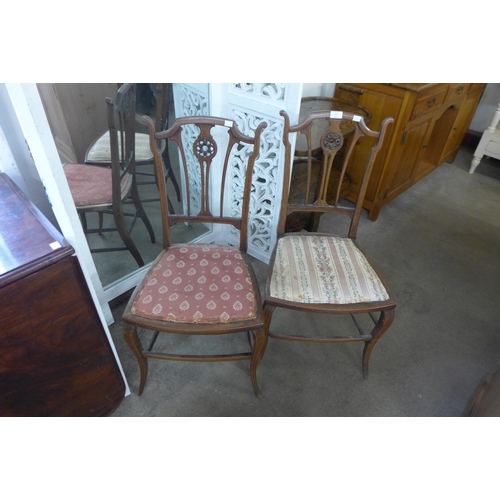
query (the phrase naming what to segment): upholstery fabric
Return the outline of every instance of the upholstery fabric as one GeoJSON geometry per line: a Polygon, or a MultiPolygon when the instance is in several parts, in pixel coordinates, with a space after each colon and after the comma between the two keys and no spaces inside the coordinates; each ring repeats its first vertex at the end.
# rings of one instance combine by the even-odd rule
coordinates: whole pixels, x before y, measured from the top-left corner
{"type": "Polygon", "coordinates": [[[286,235],[278,240],[276,256],[270,284],[270,295],[275,298],[302,303],[331,304],[347,304],[387,300],[389,296],[379,278],[362,253],[349,238],[344,238],[314,235],[286,235]]]}
{"type": "Polygon", "coordinates": [[[144,279],[143,284],[135,299],[130,312],[138,316],[166,321],[188,323],[226,323],[256,318],[256,300],[249,272],[241,254],[237,249],[212,245],[173,245],[164,254],[144,279]]]}
{"type": "MultiPolygon", "coordinates": [[[[110,163],[111,157],[109,131],[106,131],[96,142],[87,153],[86,162],[91,163],[110,163]]],[[[153,155],[150,148],[149,135],[142,133],[135,133],[135,157],[136,163],[143,162],[153,162],[153,155]]],[[[118,136],[119,153],[121,157],[121,137],[119,133],[118,136]]]]}
{"type": "MultiPolygon", "coordinates": [[[[76,208],[77,207],[112,204],[112,173],[110,168],[100,167],[83,164],[67,164],[63,167],[76,208]]],[[[132,178],[128,174],[123,177],[121,182],[122,186],[122,193],[127,192],[132,178]]]]}

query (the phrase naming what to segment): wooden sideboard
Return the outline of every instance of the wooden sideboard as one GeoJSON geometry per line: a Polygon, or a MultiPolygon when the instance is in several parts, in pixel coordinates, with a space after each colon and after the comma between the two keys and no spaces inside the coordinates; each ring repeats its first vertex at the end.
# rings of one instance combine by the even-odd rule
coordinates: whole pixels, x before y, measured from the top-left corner
{"type": "MultiPolygon", "coordinates": [[[[378,156],[367,190],[364,207],[369,210],[369,219],[374,221],[378,218],[381,208],[393,200],[444,162],[452,162],[468,129],[486,85],[482,83],[362,84],[356,83],[338,84],[334,97],[344,101],[361,105],[373,114],[370,128],[378,130],[383,119],[390,116],[396,120],[390,128],[383,151],[378,156]]],[[[371,145],[366,143],[355,150],[349,171],[354,186],[347,198],[356,200],[356,186],[361,174],[355,167],[356,163],[362,165],[371,145]]]]}
{"type": "Polygon", "coordinates": [[[73,249],[5,174],[0,175],[0,416],[107,416],[117,408],[125,394],[125,384],[73,249]]]}

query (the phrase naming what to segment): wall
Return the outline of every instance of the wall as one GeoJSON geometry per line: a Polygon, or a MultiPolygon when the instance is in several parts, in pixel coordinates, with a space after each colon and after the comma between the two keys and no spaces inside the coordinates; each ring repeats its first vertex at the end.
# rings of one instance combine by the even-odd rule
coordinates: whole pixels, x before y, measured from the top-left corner
{"type": "Polygon", "coordinates": [[[0,83],[0,171],[7,173],[10,177],[55,227],[59,228],[38,172],[20,126],[4,83],[0,83]]]}
{"type": "Polygon", "coordinates": [[[500,83],[488,83],[472,121],[470,125],[469,130],[481,133],[488,127],[495,109],[500,101],[500,83]]]}
{"type": "Polygon", "coordinates": [[[335,89],[335,83],[303,83],[303,91],[302,96],[305,97],[319,96],[324,97],[333,97],[335,89]]]}

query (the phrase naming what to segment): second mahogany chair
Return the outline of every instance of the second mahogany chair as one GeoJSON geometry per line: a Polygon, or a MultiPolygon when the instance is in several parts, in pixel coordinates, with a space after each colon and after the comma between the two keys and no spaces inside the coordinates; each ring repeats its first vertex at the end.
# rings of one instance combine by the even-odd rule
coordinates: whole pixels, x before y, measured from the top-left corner
{"type": "Polygon", "coordinates": [[[148,117],[142,117],[149,127],[150,143],[154,156],[157,175],[161,178],[161,151],[158,147],[158,141],[169,140],[177,144],[180,153],[186,209],[184,214],[171,214],[168,210],[168,197],[164,183],[159,183],[164,248],[134,292],[123,314],[125,340],[136,357],[140,368],[140,381],[138,395],[142,394],[148,373],[148,359],[183,361],[216,361],[249,360],[251,380],[255,394],[260,397],[256,374],[258,364],[264,353],[266,342],[262,314],[262,305],[258,284],[246,253],[249,206],[254,162],[259,152],[261,131],[266,127],[263,123],[256,128],[254,139],[243,135],[234,122],[215,117],[196,116],[177,119],[169,130],[155,133],[153,121],[148,117]],[[160,334],[163,339],[165,334],[206,336],[235,334],[246,331],[251,351],[226,354],[174,354],[155,347],[160,334]],[[208,243],[173,243],[170,228],[176,224],[195,224],[193,223],[230,225],[239,233],[239,245],[235,247],[226,244],[208,243]],[[238,210],[224,205],[226,189],[242,189],[238,210]],[[146,346],[142,344],[139,333],[153,332],[146,346]],[[242,186],[235,181],[235,175],[245,180],[242,186]]]}
{"type": "Polygon", "coordinates": [[[277,242],[269,264],[264,312],[265,327],[269,338],[305,342],[360,342],[364,344],[362,363],[364,377],[368,377],[368,363],[373,347],[393,322],[396,303],[380,275],[376,272],[356,242],[356,238],[363,200],[370,174],[376,157],[382,146],[388,125],[394,120],[389,117],[382,122],[379,132],[369,129],[361,116],[339,111],[312,111],[299,125],[291,126],[288,115],[282,110],[284,119],[285,173],[277,242]],[[280,334],[269,331],[273,313],[276,308],[281,308],[305,312],[352,316],[356,327],[360,324],[355,317],[364,313],[370,316],[375,326],[369,331],[347,332],[343,335],[334,335],[326,331],[323,336],[306,336],[294,331],[280,334]],[[336,233],[285,233],[286,217],[295,212],[337,214],[348,217],[347,234],[341,232],[345,225],[336,233]],[[359,140],[372,140],[373,147],[368,158],[363,158],[358,168],[365,172],[361,182],[352,189],[357,189],[357,201],[354,206],[341,200],[342,182],[354,149],[359,140]],[[293,155],[291,139],[294,134],[304,134],[308,152],[307,157],[299,159],[308,172],[302,200],[289,203],[289,190],[293,155]],[[320,140],[322,161],[313,158],[312,152],[317,145],[311,145],[311,129],[319,125],[324,132],[320,140]],[[336,175],[331,175],[337,153],[341,150],[343,161],[336,175]],[[337,181],[336,196],[331,197],[333,177],[337,181]],[[344,141],[348,150],[342,150],[344,141]]]}

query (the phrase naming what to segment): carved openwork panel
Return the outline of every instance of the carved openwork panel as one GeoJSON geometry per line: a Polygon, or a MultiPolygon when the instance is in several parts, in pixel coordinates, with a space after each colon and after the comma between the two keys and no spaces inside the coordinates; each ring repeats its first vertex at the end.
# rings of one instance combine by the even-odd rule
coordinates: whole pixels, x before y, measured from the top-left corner
{"type": "Polygon", "coordinates": [[[174,84],[174,88],[176,88],[178,97],[176,101],[176,116],[207,116],[209,113],[209,109],[207,91],[202,91],[194,87],[189,86],[185,84],[174,84]]]}
{"type": "MultiPolygon", "coordinates": [[[[248,246],[266,256],[271,251],[274,244],[274,219],[279,210],[279,201],[276,197],[277,187],[278,164],[280,157],[281,136],[283,128],[282,124],[270,117],[253,113],[249,111],[233,108],[232,115],[240,130],[246,135],[253,136],[257,125],[263,121],[269,125],[262,134],[260,153],[256,160],[254,167],[250,205],[248,246]]],[[[234,214],[240,213],[241,196],[245,174],[242,168],[245,160],[252,151],[251,146],[234,152],[230,177],[232,184],[230,192],[230,205],[234,214]]]]}
{"type": "MultiPolygon", "coordinates": [[[[183,128],[182,139],[185,146],[187,168],[190,173],[189,177],[190,205],[192,213],[198,213],[201,209],[201,195],[202,189],[201,185],[200,164],[193,151],[193,145],[199,134],[199,129],[191,125],[183,128]]],[[[208,95],[208,86],[204,90],[184,84],[174,84],[174,90],[176,97],[176,116],[180,117],[189,116],[205,116],[209,115],[208,95]]],[[[183,207],[187,210],[187,204],[183,207]]]]}
{"type": "Polygon", "coordinates": [[[335,151],[339,150],[342,146],[343,142],[343,136],[336,132],[329,132],[323,137],[322,142],[322,147],[324,151],[335,151]]]}
{"type": "Polygon", "coordinates": [[[287,85],[284,83],[233,83],[233,89],[234,91],[252,95],[282,102],[285,100],[285,96],[287,85]]]}

